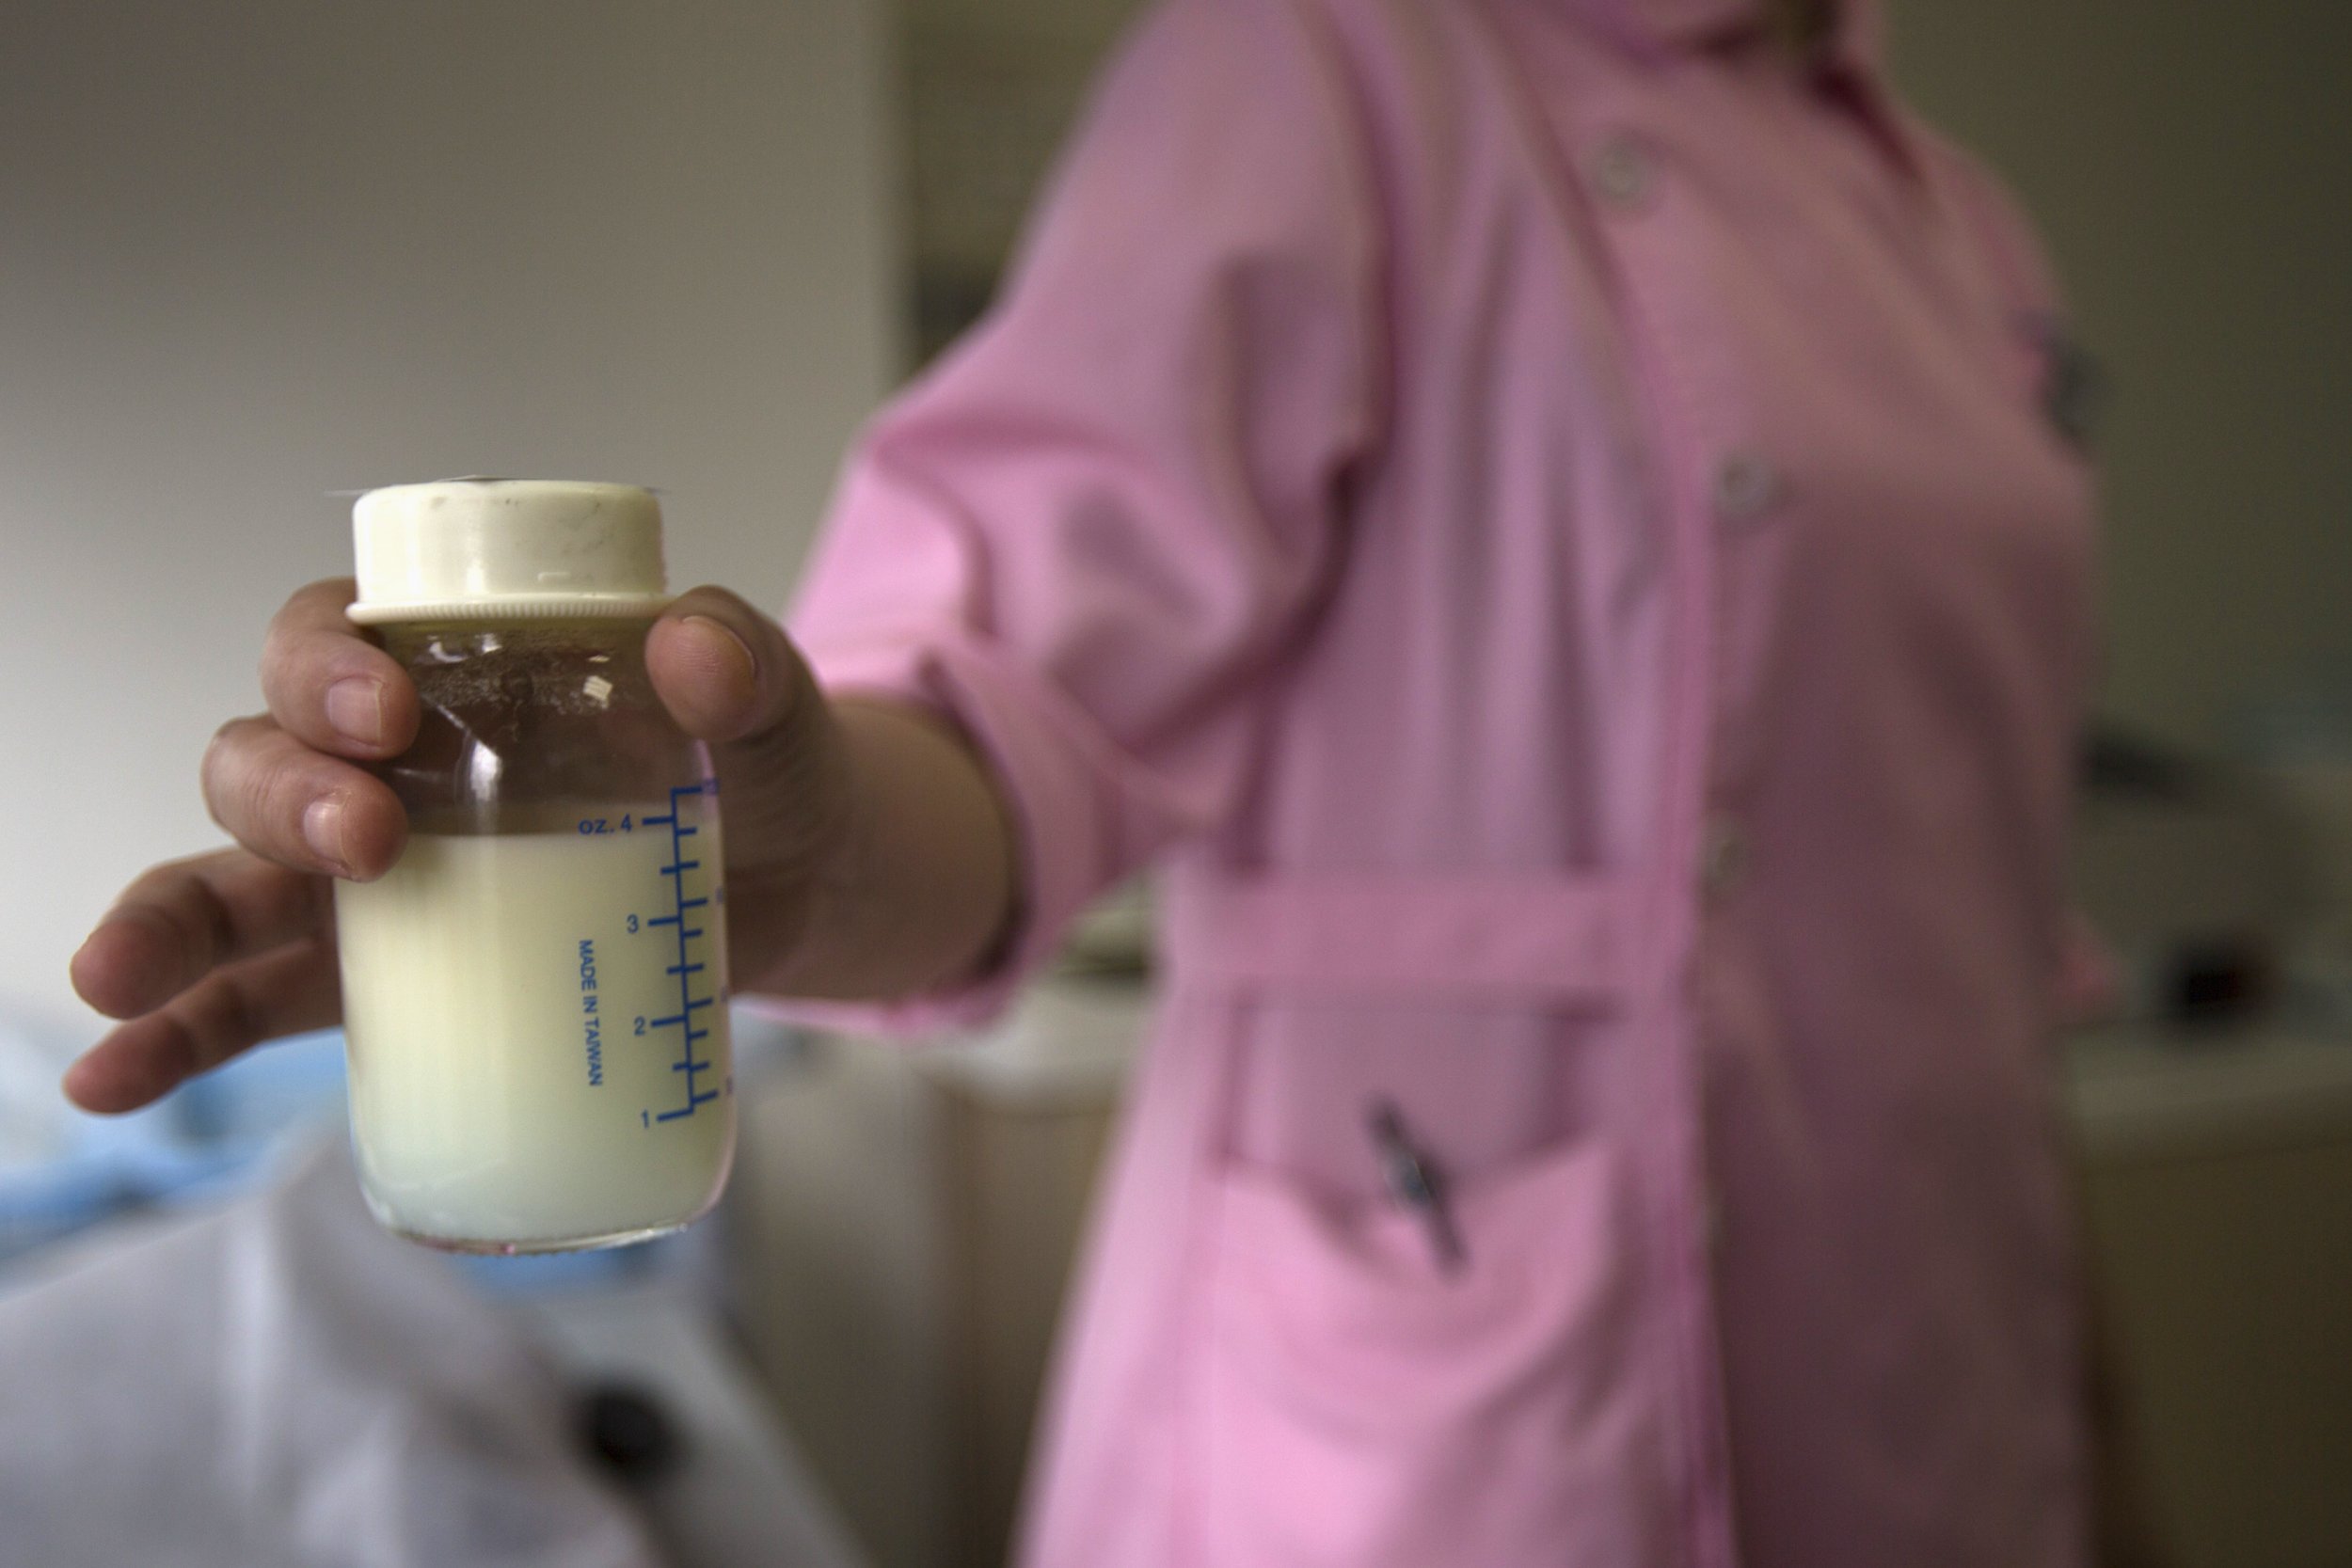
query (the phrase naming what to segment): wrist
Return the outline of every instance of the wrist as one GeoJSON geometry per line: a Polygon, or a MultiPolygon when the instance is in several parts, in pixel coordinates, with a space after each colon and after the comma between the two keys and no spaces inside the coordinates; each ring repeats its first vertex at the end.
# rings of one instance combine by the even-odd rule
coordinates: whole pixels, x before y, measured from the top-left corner
{"type": "Polygon", "coordinates": [[[844,1000],[891,1000],[977,976],[1003,946],[1019,881],[1009,816],[991,770],[954,722],[925,707],[880,696],[839,699],[832,707],[827,784],[840,792],[820,812],[830,825],[802,860],[789,900],[793,914],[773,961],[746,983],[793,996],[844,1000]]]}

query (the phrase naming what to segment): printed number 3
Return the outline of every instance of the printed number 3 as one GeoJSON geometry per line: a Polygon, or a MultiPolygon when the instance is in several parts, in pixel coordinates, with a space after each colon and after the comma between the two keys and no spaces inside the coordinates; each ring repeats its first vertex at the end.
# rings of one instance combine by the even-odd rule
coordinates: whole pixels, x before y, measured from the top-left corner
{"type": "Polygon", "coordinates": [[[630,933],[636,933],[640,927],[639,916],[634,913],[629,913],[627,918],[627,930],[630,933]]]}

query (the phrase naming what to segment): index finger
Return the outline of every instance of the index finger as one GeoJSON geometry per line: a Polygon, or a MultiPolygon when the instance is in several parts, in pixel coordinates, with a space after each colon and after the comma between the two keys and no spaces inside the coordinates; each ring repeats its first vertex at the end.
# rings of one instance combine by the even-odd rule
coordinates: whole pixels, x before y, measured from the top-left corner
{"type": "Polygon", "coordinates": [[[414,688],[402,667],[344,613],[357,594],[353,578],[343,578],[316,581],[296,592],[274,617],[265,638],[260,677],[269,710],[281,728],[316,750],[357,760],[377,760],[396,755],[413,741],[420,717],[414,688]]]}

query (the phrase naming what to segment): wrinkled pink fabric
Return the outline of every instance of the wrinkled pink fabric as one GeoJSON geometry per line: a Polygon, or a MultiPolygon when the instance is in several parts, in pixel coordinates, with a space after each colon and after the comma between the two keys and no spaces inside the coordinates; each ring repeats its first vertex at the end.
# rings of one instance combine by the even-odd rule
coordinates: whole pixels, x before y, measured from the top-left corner
{"type": "Polygon", "coordinates": [[[2063,1565],[2084,1555],[2071,1240],[2046,1070],[2064,929],[2059,872],[2074,728],[2087,678],[2090,480],[2042,406],[2053,298],[2031,239],[1990,181],[1888,101],[1865,6],[1807,62],[1766,40],[1748,0],[1165,0],[1108,71],[995,313],[880,418],[860,446],[792,621],[828,684],[930,704],[965,728],[999,774],[1024,830],[1027,897],[1017,952],[986,983],[869,1015],[887,1027],[938,1028],[991,1011],[1096,891],[1149,862],[1165,868],[1167,978],[1064,1339],[1022,1548],[1031,1568],[2063,1565]],[[1448,1271],[1426,1219],[1388,1197],[1367,1117],[1384,1097],[1435,1170],[1468,1259],[1448,1271]]]}

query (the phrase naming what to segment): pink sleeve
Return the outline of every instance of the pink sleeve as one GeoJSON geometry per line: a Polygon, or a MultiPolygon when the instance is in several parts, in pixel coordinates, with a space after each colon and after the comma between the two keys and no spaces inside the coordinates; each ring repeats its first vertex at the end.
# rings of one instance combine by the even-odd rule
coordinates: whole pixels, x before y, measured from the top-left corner
{"type": "Polygon", "coordinates": [[[2055,317],[2065,310],[2061,284],[2035,225],[2007,182],[1973,154],[1925,127],[1919,127],[1920,141],[1930,149],[1961,208],[1963,220],[1971,228],[1984,249],[2001,293],[2018,309],[2055,317]]]}
{"type": "Polygon", "coordinates": [[[1089,898],[1177,840],[1213,826],[1231,811],[1249,756],[1248,708],[1335,559],[1335,482],[1369,441],[1373,418],[1371,225],[1340,82],[1290,0],[1168,0],[1141,25],[1105,78],[1036,219],[1004,298],[970,337],[878,418],[857,448],[789,623],[829,689],[885,693],[932,706],[961,726],[993,767],[1018,817],[1025,874],[1020,928],[1009,958],[977,985],[850,1015],[862,1026],[912,1031],[976,1021],[997,1009],[1089,898]]]}

